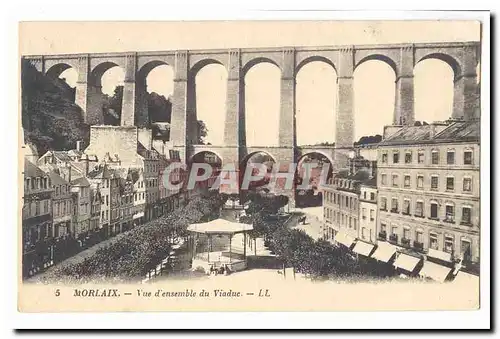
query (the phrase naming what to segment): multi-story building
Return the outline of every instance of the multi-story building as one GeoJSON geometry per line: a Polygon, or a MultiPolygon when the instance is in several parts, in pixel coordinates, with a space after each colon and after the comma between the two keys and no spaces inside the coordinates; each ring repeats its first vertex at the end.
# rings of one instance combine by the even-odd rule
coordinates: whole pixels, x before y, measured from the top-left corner
{"type": "Polygon", "coordinates": [[[377,238],[377,196],[376,177],[374,177],[364,182],[360,185],[359,210],[360,215],[359,220],[359,231],[358,238],[366,242],[375,243],[377,238]]]}
{"type": "Polygon", "coordinates": [[[79,240],[83,246],[83,244],[90,231],[91,205],[90,183],[84,176],[71,181],[71,190],[73,198],[73,220],[72,224],[73,228],[72,232],[75,238],[79,240]]]}
{"type": "Polygon", "coordinates": [[[90,189],[91,199],[90,223],[90,229],[95,237],[98,233],[101,239],[105,236],[101,223],[101,216],[102,196],[100,190],[100,185],[98,184],[91,183],[90,189]]]}
{"type": "Polygon", "coordinates": [[[112,234],[112,230],[110,229],[111,207],[111,182],[113,178],[113,174],[112,171],[107,164],[99,164],[88,173],[87,178],[91,182],[93,187],[98,187],[100,194],[101,198],[100,217],[100,229],[102,229],[103,235],[106,238],[112,234]]]}
{"type": "Polygon", "coordinates": [[[73,211],[73,201],[71,193],[71,187],[70,183],[54,171],[50,171],[48,174],[51,181],[53,191],[52,200],[53,222],[53,235],[55,238],[64,237],[70,234],[72,227],[71,227],[73,211]]]}
{"type": "Polygon", "coordinates": [[[122,194],[121,193],[120,176],[116,173],[115,169],[111,169],[110,186],[110,197],[109,201],[110,207],[110,216],[109,223],[110,235],[115,235],[119,233],[121,228],[120,213],[121,198],[122,194]]]}
{"type": "Polygon", "coordinates": [[[378,238],[425,254],[426,258],[449,262],[461,260],[465,263],[479,263],[480,203],[479,173],[480,155],[480,125],[479,121],[457,122],[451,121],[447,123],[436,123],[428,125],[406,127],[388,126],[384,132],[384,140],[379,144],[378,165],[378,214],[378,238]]]}
{"type": "Polygon", "coordinates": [[[154,149],[148,149],[139,142],[137,152],[142,160],[145,189],[145,195],[146,199],[145,204],[145,220],[148,221],[154,219],[157,215],[159,196],[159,181],[160,163],[159,165],[160,154],[154,149]]]}
{"type": "Polygon", "coordinates": [[[132,176],[130,170],[126,169],[115,170],[115,172],[119,178],[121,200],[120,201],[120,232],[124,232],[132,228],[133,217],[134,201],[134,188],[132,176]]]}
{"type": "Polygon", "coordinates": [[[52,195],[53,191],[50,176],[28,160],[24,160],[24,189],[22,219],[22,232],[23,254],[22,264],[23,268],[23,277],[28,277],[53,264],[53,245],[51,240],[53,236],[52,201],[52,195]]]}
{"type": "Polygon", "coordinates": [[[143,169],[131,169],[131,175],[133,186],[133,204],[132,217],[134,226],[144,223],[145,219],[145,189],[144,180],[143,169]]]}

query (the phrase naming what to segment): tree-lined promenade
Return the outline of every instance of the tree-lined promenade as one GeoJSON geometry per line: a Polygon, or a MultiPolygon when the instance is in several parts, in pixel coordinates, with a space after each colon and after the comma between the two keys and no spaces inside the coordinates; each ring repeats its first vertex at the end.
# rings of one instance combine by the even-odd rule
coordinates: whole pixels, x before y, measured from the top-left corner
{"type": "Polygon", "coordinates": [[[81,283],[89,281],[107,280],[128,281],[138,281],[148,272],[159,264],[170,252],[173,244],[181,237],[186,237],[186,228],[192,223],[211,219],[217,217],[225,197],[215,193],[192,198],[185,206],[180,208],[168,215],[136,227],[98,250],[78,263],[61,264],[40,277],[35,277],[35,280],[43,282],[76,282],[81,283]]]}

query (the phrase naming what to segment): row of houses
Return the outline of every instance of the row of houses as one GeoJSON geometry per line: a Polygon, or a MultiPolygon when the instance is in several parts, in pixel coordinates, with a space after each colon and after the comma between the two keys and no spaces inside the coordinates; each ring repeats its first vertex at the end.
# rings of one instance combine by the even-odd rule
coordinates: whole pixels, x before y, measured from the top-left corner
{"type": "Polygon", "coordinates": [[[369,256],[383,249],[390,254],[374,258],[391,264],[406,259],[407,265],[395,264],[401,274],[415,275],[419,268],[417,262],[430,262],[449,269],[448,273],[459,270],[478,274],[480,258],[480,189],[479,185],[480,147],[480,121],[450,121],[421,126],[389,126],[385,128],[383,140],[377,145],[376,162],[368,161],[358,155],[350,160],[349,170],[337,172],[323,188],[323,202],[324,218],[323,237],[328,240],[357,248],[365,248],[360,255],[369,256]]]}
{"type": "Polygon", "coordinates": [[[102,129],[92,127],[91,134],[91,144],[83,151],[79,142],[75,150],[65,151],[48,151],[39,157],[33,146],[29,144],[25,145],[23,210],[22,215],[23,277],[29,277],[78,252],[103,240],[116,235],[138,225],[161,216],[173,210],[185,202],[187,192],[180,186],[165,185],[165,180],[174,183],[183,182],[187,172],[177,169],[166,174],[165,170],[169,164],[180,161],[178,153],[174,151],[159,151],[150,143],[142,144],[137,131],[128,132],[127,137],[133,140],[137,147],[131,149],[125,143],[121,152],[105,151],[107,143],[102,142],[101,138],[92,138],[92,133],[102,133],[102,129]],[[98,145],[101,152],[92,152],[98,145]]]}

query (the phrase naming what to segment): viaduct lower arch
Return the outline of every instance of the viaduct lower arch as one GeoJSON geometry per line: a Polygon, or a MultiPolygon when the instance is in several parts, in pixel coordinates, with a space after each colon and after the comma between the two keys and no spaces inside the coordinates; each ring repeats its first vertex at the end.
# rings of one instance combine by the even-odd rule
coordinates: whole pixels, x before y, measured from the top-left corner
{"type": "Polygon", "coordinates": [[[295,161],[304,150],[296,145],[295,105],[296,75],[299,69],[309,62],[319,60],[325,61],[336,69],[338,86],[336,120],[336,148],[325,150],[334,162],[343,162],[354,141],[353,75],[356,67],[368,60],[379,60],[387,63],[394,70],[396,77],[396,97],[393,118],[393,125],[411,125],[414,121],[414,97],[413,68],[420,61],[431,58],[439,59],[449,64],[454,72],[454,86],[453,117],[468,119],[479,117],[479,87],[477,74],[480,52],[480,42],[452,42],[448,43],[434,43],[301,47],[232,49],[216,50],[189,50],[142,52],[76,54],[60,55],[22,56],[41,72],[50,76],[59,76],[65,69],[72,67],[77,71],[76,102],[85,112],[84,120],[90,124],[103,124],[103,116],[99,109],[100,77],[109,67],[120,66],[125,71],[121,126],[145,127],[148,123],[145,80],[148,73],[158,65],[171,65],[174,70],[174,87],[172,99],[171,143],[179,152],[184,161],[205,146],[195,144],[196,109],[195,84],[194,78],[198,70],[209,63],[217,63],[225,67],[228,75],[227,80],[224,145],[216,148],[224,162],[238,163],[248,154],[256,150],[270,152],[280,162],[295,161]],[[275,147],[247,147],[245,133],[244,75],[254,65],[263,61],[275,64],[281,72],[279,144],[275,147]]]}

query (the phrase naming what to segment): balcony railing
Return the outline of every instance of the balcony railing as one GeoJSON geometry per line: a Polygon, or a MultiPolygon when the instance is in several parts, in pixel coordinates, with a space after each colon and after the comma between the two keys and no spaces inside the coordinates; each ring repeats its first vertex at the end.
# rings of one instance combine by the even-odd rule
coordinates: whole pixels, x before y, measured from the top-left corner
{"type": "Polygon", "coordinates": [[[398,236],[395,234],[391,234],[389,237],[389,241],[394,242],[396,242],[396,244],[398,240],[398,236]]]}
{"type": "Polygon", "coordinates": [[[416,241],[413,242],[413,247],[418,250],[421,251],[423,250],[423,243],[416,241]]]}
{"type": "Polygon", "coordinates": [[[391,211],[391,213],[399,213],[397,208],[392,208],[391,211]]]}
{"type": "Polygon", "coordinates": [[[401,241],[402,245],[405,246],[410,246],[411,240],[406,238],[402,238],[401,241]]]}
{"type": "Polygon", "coordinates": [[[386,231],[382,231],[378,233],[378,235],[379,239],[384,240],[388,239],[387,238],[387,236],[386,231]]]}

